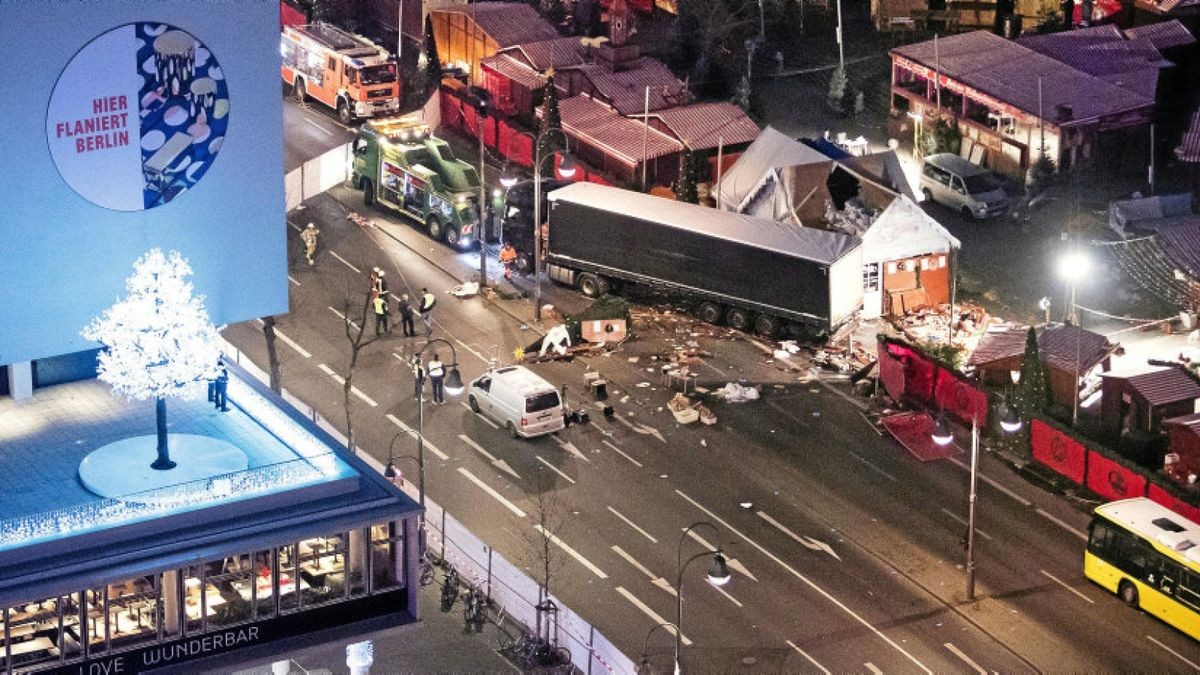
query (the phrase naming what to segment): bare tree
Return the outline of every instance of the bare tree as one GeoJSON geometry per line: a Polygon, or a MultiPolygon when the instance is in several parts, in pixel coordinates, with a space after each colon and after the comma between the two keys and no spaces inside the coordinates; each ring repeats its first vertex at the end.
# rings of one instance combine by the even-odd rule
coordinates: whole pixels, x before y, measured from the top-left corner
{"type": "Polygon", "coordinates": [[[269,388],[277,394],[281,392],[281,381],[280,364],[276,347],[275,320],[273,316],[262,317],[263,325],[263,332],[266,344],[268,359],[269,388]]]}
{"type": "Polygon", "coordinates": [[[553,644],[551,637],[555,632],[547,615],[557,609],[550,600],[552,583],[565,562],[560,548],[554,542],[559,539],[566,523],[565,509],[558,494],[552,490],[555,481],[549,472],[539,467],[533,493],[526,492],[532,503],[536,520],[533,531],[526,535],[531,559],[529,567],[535,568],[539,590],[536,633],[540,636],[544,634],[547,642],[553,644]]]}
{"type": "Polygon", "coordinates": [[[351,318],[351,311],[352,303],[348,292],[343,304],[343,311],[345,336],[350,346],[350,360],[347,372],[343,384],[343,394],[345,413],[347,445],[352,452],[356,452],[353,440],[351,397],[353,387],[352,382],[359,356],[362,350],[377,340],[379,336],[367,337],[366,332],[367,320],[372,300],[369,294],[365,296],[357,323],[351,318]]]}

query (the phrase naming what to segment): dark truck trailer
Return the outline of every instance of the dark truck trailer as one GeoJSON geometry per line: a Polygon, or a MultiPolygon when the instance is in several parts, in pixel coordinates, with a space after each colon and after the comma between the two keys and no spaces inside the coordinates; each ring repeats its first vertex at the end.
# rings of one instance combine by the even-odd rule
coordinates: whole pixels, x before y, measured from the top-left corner
{"type": "Polygon", "coordinates": [[[615,281],[636,282],[685,294],[697,300],[699,318],[714,323],[724,321],[732,327],[773,336],[789,323],[796,333],[831,332],[862,306],[862,260],[859,240],[846,234],[801,227],[582,181],[551,192],[546,259],[551,280],[579,287],[587,296],[605,293],[615,281]]]}

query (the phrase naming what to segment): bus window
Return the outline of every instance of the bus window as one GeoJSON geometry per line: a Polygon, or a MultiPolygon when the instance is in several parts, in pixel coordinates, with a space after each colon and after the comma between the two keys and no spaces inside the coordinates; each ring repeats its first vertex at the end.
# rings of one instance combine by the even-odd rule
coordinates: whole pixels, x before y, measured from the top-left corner
{"type": "Polygon", "coordinates": [[[1200,576],[1194,572],[1183,570],[1176,592],[1176,597],[1181,603],[1185,604],[1194,609],[1200,610],[1200,576]]]}

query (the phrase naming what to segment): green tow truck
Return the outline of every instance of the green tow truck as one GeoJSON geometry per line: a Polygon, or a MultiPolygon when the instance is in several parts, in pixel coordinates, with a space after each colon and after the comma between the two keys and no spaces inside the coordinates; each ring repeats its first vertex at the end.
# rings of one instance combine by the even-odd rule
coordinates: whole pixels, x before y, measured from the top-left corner
{"type": "Polygon", "coordinates": [[[480,184],[476,168],[454,156],[447,142],[432,135],[427,125],[409,116],[365,121],[359,129],[353,145],[352,186],[362,191],[365,206],[383,204],[416,220],[432,239],[443,241],[456,250],[466,249],[474,243],[478,229],[478,199],[480,184]]]}

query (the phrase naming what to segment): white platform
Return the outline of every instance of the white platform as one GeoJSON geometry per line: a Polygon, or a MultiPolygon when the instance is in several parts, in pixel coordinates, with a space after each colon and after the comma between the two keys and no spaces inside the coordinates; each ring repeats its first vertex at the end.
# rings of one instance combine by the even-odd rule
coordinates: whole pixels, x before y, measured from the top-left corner
{"type": "Polygon", "coordinates": [[[140,500],[136,498],[138,493],[195,481],[202,481],[220,475],[247,470],[248,456],[237,447],[223,440],[207,436],[184,434],[168,434],[169,457],[176,463],[176,468],[160,471],[150,467],[157,457],[157,437],[153,435],[126,438],[103,446],[88,454],[79,464],[79,476],[85,488],[102,497],[122,499],[126,501],[158,501],[152,493],[140,500]]]}

